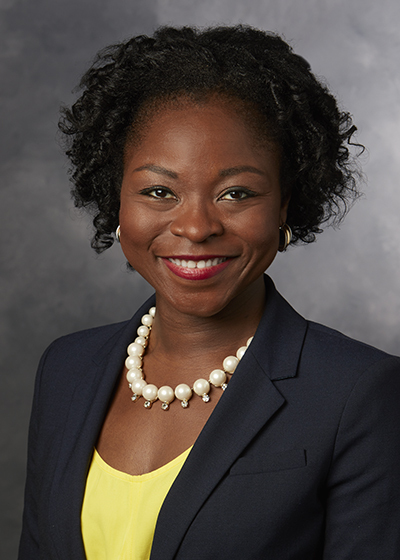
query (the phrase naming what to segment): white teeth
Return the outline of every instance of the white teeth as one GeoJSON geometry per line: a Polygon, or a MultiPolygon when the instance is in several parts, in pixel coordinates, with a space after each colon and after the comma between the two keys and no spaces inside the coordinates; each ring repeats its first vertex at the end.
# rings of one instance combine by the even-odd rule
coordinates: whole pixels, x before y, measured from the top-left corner
{"type": "Polygon", "coordinates": [[[225,257],[221,258],[217,257],[213,259],[208,259],[207,261],[203,260],[198,261],[188,260],[189,261],[182,259],[182,260],[175,258],[168,259],[175,265],[187,268],[198,268],[200,269],[218,265],[227,260],[225,257]]]}

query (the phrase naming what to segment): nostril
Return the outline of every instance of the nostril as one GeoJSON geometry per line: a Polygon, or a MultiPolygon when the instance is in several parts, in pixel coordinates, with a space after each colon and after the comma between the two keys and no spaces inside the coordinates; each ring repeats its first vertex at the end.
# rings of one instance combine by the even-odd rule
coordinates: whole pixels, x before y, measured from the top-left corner
{"type": "Polygon", "coordinates": [[[211,237],[214,237],[222,234],[224,230],[222,222],[214,217],[211,217],[208,213],[201,211],[203,212],[194,212],[181,214],[174,219],[171,223],[170,230],[175,235],[185,237],[191,240],[191,241],[202,242],[211,237]]]}

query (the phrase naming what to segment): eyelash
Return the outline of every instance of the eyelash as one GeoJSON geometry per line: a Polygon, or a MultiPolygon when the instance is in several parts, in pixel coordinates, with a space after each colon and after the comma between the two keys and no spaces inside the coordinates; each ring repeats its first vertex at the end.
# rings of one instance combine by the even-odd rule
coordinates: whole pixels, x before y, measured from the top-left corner
{"type": "Polygon", "coordinates": [[[256,196],[255,192],[249,189],[242,187],[234,187],[224,192],[220,197],[221,201],[226,196],[234,193],[238,193],[241,195],[245,195],[239,198],[227,199],[224,200],[239,201],[256,196]]]}
{"type": "Polygon", "coordinates": [[[165,200],[167,199],[176,198],[176,197],[173,192],[169,189],[165,187],[159,186],[154,186],[149,188],[142,190],[140,194],[145,195],[158,200],[165,200]],[[161,191],[166,194],[169,195],[173,195],[171,196],[165,197],[161,196],[157,196],[151,193],[155,193],[155,191],[161,191]]]}
{"type": "MultiPolygon", "coordinates": [[[[221,194],[218,200],[227,200],[236,202],[250,198],[256,196],[255,192],[249,189],[242,187],[235,187],[228,190],[221,194]],[[238,198],[224,198],[228,195],[232,195],[234,193],[238,193],[243,196],[241,196],[238,198]]],[[[176,195],[168,188],[161,186],[154,186],[142,190],[140,194],[153,198],[157,200],[166,200],[177,199],[176,195]],[[158,196],[154,194],[158,190],[160,194],[163,193],[166,195],[172,195],[170,196],[158,196]]]]}

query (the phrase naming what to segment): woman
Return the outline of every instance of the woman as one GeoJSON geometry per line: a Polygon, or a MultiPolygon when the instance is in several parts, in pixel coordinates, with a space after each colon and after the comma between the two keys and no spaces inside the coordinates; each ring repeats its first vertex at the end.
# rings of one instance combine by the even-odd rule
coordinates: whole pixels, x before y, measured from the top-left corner
{"type": "Polygon", "coordinates": [[[115,231],[129,264],[155,288],[155,296],[141,307],[130,321],[69,335],[53,343],[43,356],[38,372],[31,424],[27,486],[20,559],[55,558],[216,559],[395,559],[400,555],[400,455],[399,436],[400,360],[300,317],[278,293],[265,272],[277,253],[291,243],[313,241],[323,222],[342,215],[348,201],[356,196],[354,167],[349,151],[354,127],[348,114],[340,112],[332,95],[313,77],[308,64],[277,36],[240,26],[205,30],[162,28],[151,38],[141,36],[103,51],[82,80],[83,93],[71,110],[65,109],[60,129],[71,138],[68,153],[74,167],[75,203],[93,210],[96,231],[92,246],[99,252],[112,245],[115,231]]]}

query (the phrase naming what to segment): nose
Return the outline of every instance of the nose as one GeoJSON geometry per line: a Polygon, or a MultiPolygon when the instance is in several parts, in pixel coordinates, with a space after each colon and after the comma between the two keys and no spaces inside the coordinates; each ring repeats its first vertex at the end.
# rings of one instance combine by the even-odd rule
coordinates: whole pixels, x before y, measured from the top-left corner
{"type": "Polygon", "coordinates": [[[176,209],[176,215],[172,221],[170,226],[170,230],[173,235],[184,237],[195,243],[201,243],[214,236],[219,236],[223,233],[224,229],[221,219],[216,208],[211,204],[200,201],[195,203],[187,203],[176,209]]]}

